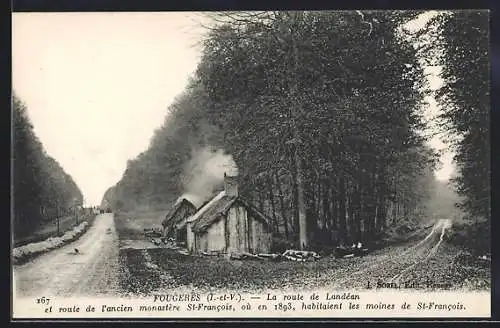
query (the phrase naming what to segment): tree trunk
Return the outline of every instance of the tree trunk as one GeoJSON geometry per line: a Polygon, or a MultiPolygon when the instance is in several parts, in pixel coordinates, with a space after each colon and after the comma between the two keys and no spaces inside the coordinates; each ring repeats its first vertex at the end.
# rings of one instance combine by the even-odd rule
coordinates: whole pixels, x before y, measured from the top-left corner
{"type": "Polygon", "coordinates": [[[280,234],[279,229],[278,222],[276,214],[275,202],[274,198],[273,187],[273,181],[271,177],[269,177],[268,182],[269,195],[271,208],[272,212],[272,216],[274,229],[276,233],[280,234]]]}
{"type": "MultiPolygon", "coordinates": [[[[303,167],[301,155],[302,155],[301,149],[302,141],[299,134],[298,125],[298,116],[302,110],[300,101],[298,97],[298,87],[297,83],[299,78],[298,74],[300,62],[299,61],[299,54],[295,34],[294,36],[292,31],[291,39],[292,43],[292,61],[294,66],[291,76],[291,98],[293,102],[291,107],[293,120],[292,123],[293,127],[292,127],[294,143],[294,150],[293,157],[295,169],[295,181],[297,196],[297,211],[299,227],[299,237],[300,249],[303,250],[308,247],[308,241],[307,222],[305,198],[304,177],[303,167]]],[[[301,13],[297,12],[291,15],[293,20],[290,27],[296,32],[297,21],[301,13]]]]}
{"type": "Polygon", "coordinates": [[[386,215],[387,215],[386,211],[386,207],[385,198],[383,194],[380,194],[379,197],[378,202],[377,219],[376,232],[379,233],[385,230],[386,226],[386,215]]]}
{"type": "Polygon", "coordinates": [[[305,201],[304,192],[303,181],[302,162],[300,156],[296,150],[295,154],[296,170],[296,177],[297,199],[297,208],[299,224],[299,231],[300,249],[305,250],[308,246],[308,241],[307,222],[305,201]]]}
{"type": "Polygon", "coordinates": [[[362,209],[363,211],[361,200],[361,196],[362,188],[360,184],[358,184],[355,191],[354,198],[354,202],[353,206],[354,212],[354,228],[351,235],[351,238],[361,240],[362,236],[362,209]]]}
{"type": "Polygon", "coordinates": [[[387,207],[386,198],[387,190],[385,182],[385,174],[380,174],[379,177],[377,201],[378,206],[376,224],[376,230],[377,234],[383,231],[386,227],[387,207]]]}
{"type": "Polygon", "coordinates": [[[329,186],[325,186],[323,189],[323,193],[322,198],[323,196],[322,204],[323,210],[322,210],[326,220],[324,221],[328,222],[329,225],[331,229],[331,226],[332,218],[330,210],[329,201],[328,196],[330,187],[329,186]]]}
{"type": "Polygon", "coordinates": [[[339,186],[338,207],[338,220],[340,229],[340,233],[342,237],[346,236],[346,205],[345,200],[346,202],[346,196],[345,181],[343,176],[341,176],[339,180],[339,186]]]}
{"type": "Polygon", "coordinates": [[[365,183],[366,192],[364,198],[364,210],[363,217],[365,221],[365,232],[363,237],[366,242],[370,242],[373,236],[375,228],[376,206],[375,199],[376,201],[375,195],[376,191],[374,181],[376,178],[374,174],[368,172],[367,177],[365,183]]]}
{"type": "Polygon", "coordinates": [[[315,202],[314,200],[315,208],[315,213],[324,225],[325,221],[325,218],[323,214],[322,216],[321,209],[321,202],[322,196],[321,198],[322,192],[322,184],[320,179],[318,179],[317,184],[317,189],[315,195],[315,202]]]}
{"type": "Polygon", "coordinates": [[[348,218],[345,223],[345,225],[343,228],[344,231],[342,235],[343,241],[346,242],[349,235],[351,233],[354,220],[355,213],[354,204],[354,190],[350,190],[350,194],[348,197],[348,218]]]}
{"type": "Polygon", "coordinates": [[[298,193],[297,180],[296,176],[297,176],[296,162],[292,160],[292,168],[293,166],[292,174],[291,178],[292,178],[291,184],[292,194],[291,206],[293,218],[292,223],[292,230],[294,234],[294,239],[299,231],[299,220],[298,199],[298,193]]]}
{"type": "Polygon", "coordinates": [[[279,199],[280,203],[281,214],[283,219],[284,230],[285,234],[285,237],[288,241],[289,237],[289,228],[288,215],[285,208],[284,201],[284,196],[280,181],[278,176],[275,176],[276,181],[277,185],[278,191],[280,195],[279,199]]]}
{"type": "Polygon", "coordinates": [[[56,218],[57,232],[57,236],[59,236],[60,232],[60,210],[58,206],[56,208],[56,218]]]}

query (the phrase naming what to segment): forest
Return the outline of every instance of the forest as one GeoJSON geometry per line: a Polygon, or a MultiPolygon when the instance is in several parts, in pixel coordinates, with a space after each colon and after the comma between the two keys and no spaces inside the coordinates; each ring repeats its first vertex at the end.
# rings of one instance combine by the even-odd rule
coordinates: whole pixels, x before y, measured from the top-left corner
{"type": "Polygon", "coordinates": [[[73,213],[74,208],[82,205],[83,199],[82,193],[71,177],[63,169],[56,160],[49,156],[35,133],[33,126],[29,118],[26,105],[17,95],[13,93],[12,114],[12,135],[13,139],[12,154],[13,216],[13,231],[16,238],[28,235],[41,225],[58,217],[73,213]]]}
{"type": "Polygon", "coordinates": [[[129,162],[121,180],[107,191],[103,200],[119,212],[142,208],[167,210],[179,196],[186,192],[187,169],[197,153],[205,151],[216,153],[222,151],[233,159],[239,171],[241,193],[271,218],[274,236],[297,247],[310,248],[361,241],[367,245],[374,245],[392,233],[400,233],[437,218],[426,205],[442,187],[433,174],[439,164],[439,154],[427,144],[432,134],[426,131],[425,96],[433,94],[443,112],[435,119],[454,151],[457,170],[452,186],[461,199],[457,204],[463,216],[452,237],[458,241],[458,234],[469,243],[489,248],[490,202],[490,175],[488,27],[488,12],[440,12],[416,33],[402,28],[422,12],[405,11],[273,12],[210,13],[215,24],[207,29],[201,60],[185,91],[170,105],[163,124],[154,134],[148,149],[129,162]],[[441,65],[442,87],[436,91],[429,90],[423,65],[441,65]]]}

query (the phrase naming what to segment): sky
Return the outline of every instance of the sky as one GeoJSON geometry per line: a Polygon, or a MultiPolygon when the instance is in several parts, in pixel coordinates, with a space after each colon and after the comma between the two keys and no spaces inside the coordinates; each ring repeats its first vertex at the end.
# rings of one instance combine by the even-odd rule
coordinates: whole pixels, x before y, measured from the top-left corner
{"type": "MultiPolygon", "coordinates": [[[[454,153],[449,148],[448,144],[444,142],[441,135],[434,135],[429,141],[429,145],[442,153],[440,159],[440,167],[435,172],[436,178],[441,181],[446,181],[455,174],[455,166],[453,160],[454,153]]],[[[426,132],[433,132],[437,130],[436,125],[438,121],[434,118],[441,113],[441,109],[433,96],[426,96],[424,100],[427,104],[424,109],[425,118],[428,123],[426,132]]],[[[421,63],[424,67],[424,73],[427,77],[428,86],[429,90],[436,90],[440,88],[443,82],[439,75],[442,68],[439,66],[425,66],[422,61],[421,63]]],[[[414,32],[422,28],[427,21],[439,13],[436,11],[428,11],[418,16],[418,18],[406,24],[405,28],[413,32],[414,32]]]]}
{"type": "MultiPolygon", "coordinates": [[[[196,44],[205,31],[199,23],[204,20],[199,13],[164,12],[160,13],[14,13],[12,20],[12,62],[13,89],[25,103],[36,133],[48,154],[56,159],[67,173],[71,175],[83,193],[86,205],[99,205],[105,191],[120,180],[129,160],[148,148],[150,140],[155,130],[163,124],[169,104],[182,92],[199,61],[201,48],[196,44]]],[[[451,153],[443,156],[444,167],[435,174],[438,179],[446,180],[452,172],[451,153]]],[[[436,138],[430,143],[439,149],[447,146],[436,138]]],[[[439,86],[440,81],[435,77],[430,79],[432,85],[439,86]]],[[[429,113],[437,113],[436,105],[430,107],[429,113]]]]}
{"type": "Polygon", "coordinates": [[[104,191],[119,181],[126,167],[127,160],[133,158],[147,148],[155,129],[161,126],[167,113],[167,107],[184,89],[199,60],[199,50],[196,46],[196,42],[204,31],[196,24],[200,17],[191,17],[185,13],[14,13],[13,18],[13,88],[20,98],[25,102],[36,133],[50,156],[54,157],[73,178],[84,194],[86,202],[93,205],[100,204],[104,191]]]}

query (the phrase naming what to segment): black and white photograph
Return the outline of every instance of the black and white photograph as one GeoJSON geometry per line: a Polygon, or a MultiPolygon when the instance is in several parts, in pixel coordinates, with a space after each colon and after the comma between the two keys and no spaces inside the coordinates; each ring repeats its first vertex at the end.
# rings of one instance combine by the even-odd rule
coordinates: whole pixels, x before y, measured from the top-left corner
{"type": "MultiPolygon", "coordinates": [[[[328,300],[357,300],[359,293],[398,292],[417,295],[454,292],[453,310],[459,310],[472,295],[488,295],[480,306],[489,307],[491,283],[490,208],[490,39],[488,10],[350,10],[338,11],[105,12],[12,13],[12,255],[13,307],[22,298],[54,317],[89,310],[55,306],[57,299],[115,299],[117,306],[95,304],[95,311],[118,317],[129,310],[125,300],[150,298],[152,306],[148,315],[172,310],[177,305],[167,300],[195,302],[171,316],[188,316],[198,311],[216,311],[204,295],[220,295],[225,304],[249,292],[262,302],[280,301],[275,314],[312,310],[332,317],[355,308],[353,304],[335,305],[328,300]],[[327,292],[325,300],[306,293],[327,292]]],[[[413,303],[415,311],[428,308],[446,316],[452,305],[413,303]]],[[[376,300],[376,310],[390,310],[389,300],[376,300]]],[[[237,313],[246,308],[231,304],[237,313]]]]}

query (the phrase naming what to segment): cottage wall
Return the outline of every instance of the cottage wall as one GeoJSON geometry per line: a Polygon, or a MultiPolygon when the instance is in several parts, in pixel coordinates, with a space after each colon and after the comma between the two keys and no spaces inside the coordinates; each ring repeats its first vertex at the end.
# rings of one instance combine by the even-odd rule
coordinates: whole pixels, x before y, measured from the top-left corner
{"type": "Polygon", "coordinates": [[[225,238],[225,219],[221,219],[216,222],[210,226],[206,232],[198,236],[199,244],[197,241],[197,251],[214,252],[224,252],[226,247],[225,238]]]}
{"type": "Polygon", "coordinates": [[[269,253],[271,249],[271,235],[267,230],[265,224],[261,221],[256,219],[246,211],[245,207],[235,206],[229,210],[227,218],[227,232],[226,239],[228,243],[227,251],[233,253],[249,252],[252,253],[269,253]]]}
{"type": "Polygon", "coordinates": [[[187,230],[185,225],[184,227],[180,228],[176,228],[176,239],[177,243],[182,243],[187,242],[187,230]]]}
{"type": "Polygon", "coordinates": [[[249,252],[250,250],[248,229],[247,212],[245,208],[238,206],[233,206],[229,211],[227,215],[227,219],[228,235],[227,237],[228,241],[228,247],[227,249],[229,253],[236,253],[249,252]]]}
{"type": "Polygon", "coordinates": [[[235,204],[229,210],[225,218],[221,218],[209,226],[207,230],[201,233],[194,233],[192,230],[193,223],[187,223],[187,244],[189,252],[207,252],[248,253],[269,253],[271,248],[271,235],[268,231],[265,223],[255,218],[247,212],[246,208],[235,204]]]}
{"type": "Polygon", "coordinates": [[[208,247],[208,239],[201,235],[195,233],[195,244],[194,249],[195,247],[195,252],[207,251],[208,247]]]}
{"type": "Polygon", "coordinates": [[[195,236],[192,230],[192,224],[191,222],[187,222],[186,226],[187,234],[187,247],[189,252],[191,253],[195,251],[195,236]]]}
{"type": "Polygon", "coordinates": [[[267,230],[265,224],[251,216],[249,216],[250,220],[250,225],[251,247],[253,253],[269,253],[271,249],[271,234],[267,230]]]}
{"type": "Polygon", "coordinates": [[[176,233],[176,223],[182,219],[186,219],[187,218],[196,212],[196,210],[194,207],[183,205],[177,212],[175,216],[174,223],[163,228],[163,237],[175,237],[176,233]]]}

